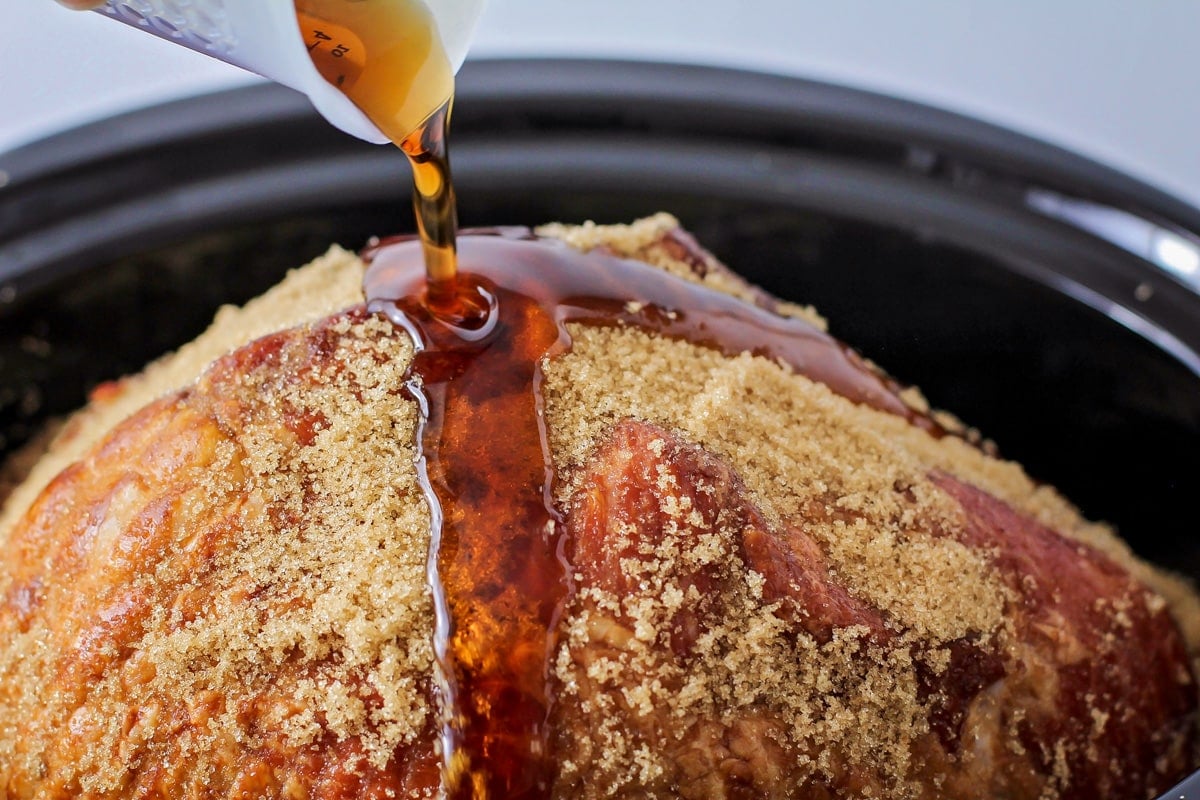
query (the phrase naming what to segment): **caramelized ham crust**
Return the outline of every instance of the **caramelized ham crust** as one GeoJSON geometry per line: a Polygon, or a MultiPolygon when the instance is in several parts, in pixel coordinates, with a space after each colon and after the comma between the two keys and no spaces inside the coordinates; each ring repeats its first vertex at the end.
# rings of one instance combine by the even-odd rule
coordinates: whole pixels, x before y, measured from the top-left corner
{"type": "MultiPolygon", "coordinates": [[[[778,364],[746,355],[737,358],[619,328],[577,329],[572,351],[544,365],[547,428],[569,540],[573,582],[546,668],[555,696],[550,740],[556,797],[1144,798],[1195,765],[1196,688],[1190,662],[1200,648],[1200,607],[1190,589],[1136,560],[1106,528],[1087,522],[1051,490],[960,437],[934,438],[892,415],[855,405],[778,364]]],[[[303,274],[255,307],[284,331],[267,335],[233,311],[186,353],[112,387],[72,423],[0,517],[0,798],[322,798],[434,796],[439,783],[431,633],[435,619],[425,575],[430,521],[413,463],[417,410],[403,389],[413,347],[403,333],[359,308],[331,315],[330,296],[304,300],[295,290],[303,274]]],[[[542,229],[582,249],[604,247],[787,314],[819,318],[749,288],[663,215],[631,226],[542,229]]],[[[361,264],[335,252],[318,269],[338,261],[342,287],[353,286],[361,264]]],[[[338,290],[341,308],[360,302],[349,290],[338,290]]]]}

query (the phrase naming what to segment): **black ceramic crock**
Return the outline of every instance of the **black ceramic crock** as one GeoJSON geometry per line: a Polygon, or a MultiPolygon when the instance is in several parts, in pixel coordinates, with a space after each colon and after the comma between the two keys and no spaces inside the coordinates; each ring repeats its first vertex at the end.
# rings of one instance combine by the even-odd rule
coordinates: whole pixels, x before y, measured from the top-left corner
{"type": "MultiPolygon", "coordinates": [[[[832,332],[992,438],[1036,478],[1058,486],[1091,517],[1113,522],[1138,553],[1200,579],[1195,499],[1200,492],[1200,295],[1150,258],[1072,221],[1071,209],[1200,242],[1200,212],[1110,169],[1014,133],[931,108],[825,84],[728,70],[643,63],[523,60],[471,62],[462,72],[450,146],[464,225],[626,220],[662,209],[671,211],[727,264],[780,296],[817,306],[831,321],[832,332]]],[[[362,144],[333,130],[297,95],[278,86],[262,85],[178,102],[103,121],[0,156],[0,446],[11,451],[49,417],[77,407],[94,384],[129,371],[200,332],[220,303],[244,301],[335,242],[357,249],[372,235],[412,230],[407,166],[395,150],[362,144]]]]}

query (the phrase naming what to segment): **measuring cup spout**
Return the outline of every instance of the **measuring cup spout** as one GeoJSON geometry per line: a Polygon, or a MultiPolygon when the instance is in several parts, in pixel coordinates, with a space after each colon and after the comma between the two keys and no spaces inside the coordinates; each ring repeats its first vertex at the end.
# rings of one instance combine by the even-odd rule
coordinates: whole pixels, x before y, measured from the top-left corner
{"type": "MultiPolygon", "coordinates": [[[[109,0],[95,11],[151,34],[262,75],[306,94],[320,113],[335,126],[359,138],[377,143],[390,141],[347,97],[323,79],[310,59],[300,29],[293,0],[109,0]]],[[[486,0],[426,0],[451,65],[456,72],[464,60],[486,0]]]]}

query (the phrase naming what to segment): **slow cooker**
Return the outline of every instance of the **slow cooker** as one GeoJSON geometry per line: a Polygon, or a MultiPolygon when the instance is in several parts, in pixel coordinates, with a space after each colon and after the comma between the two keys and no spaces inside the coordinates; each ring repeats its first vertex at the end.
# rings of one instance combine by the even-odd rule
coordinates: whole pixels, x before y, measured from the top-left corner
{"type": "MultiPolygon", "coordinates": [[[[1090,517],[1113,522],[1135,551],[1200,580],[1200,549],[1192,508],[1200,472],[1200,295],[1191,276],[1200,266],[1200,211],[1134,179],[1054,146],[953,113],[826,83],[730,69],[643,62],[525,59],[470,61],[461,74],[451,147],[463,225],[534,224],[549,220],[616,222],[667,209],[724,261],[777,295],[815,306],[830,319],[833,333],[980,430],[1037,479],[1056,485],[1090,517]]],[[[81,405],[92,386],[132,370],[201,332],[220,304],[248,299],[334,242],[358,249],[373,235],[412,230],[407,166],[397,152],[352,140],[329,127],[300,96],[275,85],[255,85],[173,102],[90,124],[0,155],[0,373],[0,443],[10,453],[50,419],[81,405]]]]}

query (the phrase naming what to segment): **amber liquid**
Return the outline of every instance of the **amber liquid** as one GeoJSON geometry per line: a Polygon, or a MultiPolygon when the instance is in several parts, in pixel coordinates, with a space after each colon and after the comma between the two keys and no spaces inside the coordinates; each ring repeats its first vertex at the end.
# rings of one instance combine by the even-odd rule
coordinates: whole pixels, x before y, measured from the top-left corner
{"type": "Polygon", "coordinates": [[[432,302],[452,303],[455,273],[456,203],[451,179],[447,141],[455,79],[432,16],[421,0],[294,0],[301,31],[315,66],[324,78],[350,98],[383,133],[405,152],[413,169],[414,185],[413,198],[418,228],[423,245],[432,302]]]}
{"type": "Polygon", "coordinates": [[[412,336],[418,351],[409,371],[409,388],[421,403],[423,421],[418,435],[421,475],[436,521],[429,567],[438,617],[435,649],[448,716],[443,735],[444,779],[451,798],[542,798],[551,795],[555,764],[547,724],[554,702],[550,668],[559,615],[572,590],[562,523],[553,501],[554,471],[547,443],[541,391],[543,359],[564,353],[572,346],[566,323],[631,326],[735,354],[747,351],[783,362],[849,398],[905,417],[936,434],[943,432],[933,420],[915,413],[897,398],[900,387],[870,370],[855,353],[805,322],[781,317],[638,262],[578,252],[558,242],[538,240],[526,229],[504,229],[464,236],[461,240],[457,314],[449,318],[429,306],[421,248],[412,239],[390,239],[364,254],[371,263],[364,284],[373,311],[385,313],[412,336]]]}

